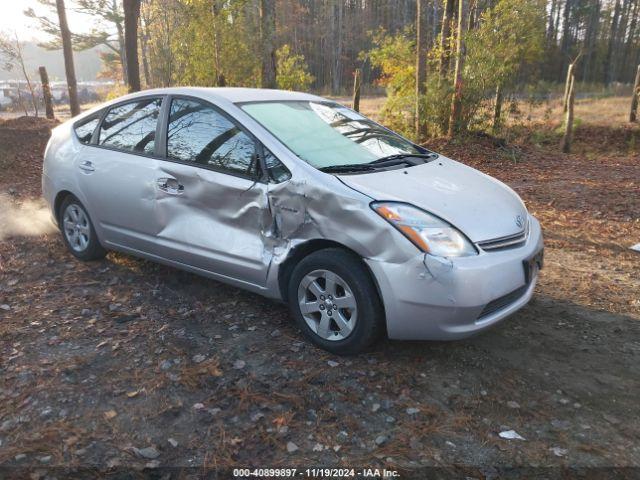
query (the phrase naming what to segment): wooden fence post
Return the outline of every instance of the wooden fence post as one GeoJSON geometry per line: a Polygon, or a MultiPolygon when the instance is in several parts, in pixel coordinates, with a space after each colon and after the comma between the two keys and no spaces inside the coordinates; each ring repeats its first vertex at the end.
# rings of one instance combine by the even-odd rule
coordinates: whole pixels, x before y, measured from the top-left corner
{"type": "Polygon", "coordinates": [[[563,153],[570,153],[573,134],[574,101],[575,97],[575,77],[572,73],[569,85],[565,125],[565,132],[563,138],[562,145],[562,149],[563,153]]]}
{"type": "Polygon", "coordinates": [[[43,94],[46,113],[46,118],[51,119],[55,118],[53,106],[52,96],[47,72],[45,66],[40,66],[39,70],[42,86],[42,90],[43,94]]]}
{"type": "Polygon", "coordinates": [[[568,67],[564,93],[563,100],[563,112],[567,112],[569,92],[571,83],[573,78],[574,63],[570,63],[568,67]]]}
{"type": "Polygon", "coordinates": [[[638,100],[639,91],[640,85],[640,65],[638,65],[633,88],[631,105],[629,117],[629,122],[635,122],[637,118],[638,100]]]}
{"type": "Polygon", "coordinates": [[[354,79],[353,102],[353,109],[358,112],[360,111],[360,104],[361,82],[361,72],[359,68],[356,68],[354,72],[354,79]]]}

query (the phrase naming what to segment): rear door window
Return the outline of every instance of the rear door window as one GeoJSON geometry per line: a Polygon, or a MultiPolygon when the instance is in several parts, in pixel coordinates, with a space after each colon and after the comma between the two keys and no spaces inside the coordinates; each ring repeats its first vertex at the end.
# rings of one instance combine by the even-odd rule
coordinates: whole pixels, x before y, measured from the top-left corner
{"type": "Polygon", "coordinates": [[[256,146],[254,140],[237,125],[212,107],[204,103],[188,99],[172,99],[170,111],[167,134],[167,158],[182,162],[207,167],[224,172],[246,176],[255,176],[256,146]]]}
{"type": "Polygon", "coordinates": [[[118,105],[110,109],[100,126],[99,145],[133,153],[154,154],[156,129],[162,101],[162,98],[143,98],[127,103],[118,105]]]}

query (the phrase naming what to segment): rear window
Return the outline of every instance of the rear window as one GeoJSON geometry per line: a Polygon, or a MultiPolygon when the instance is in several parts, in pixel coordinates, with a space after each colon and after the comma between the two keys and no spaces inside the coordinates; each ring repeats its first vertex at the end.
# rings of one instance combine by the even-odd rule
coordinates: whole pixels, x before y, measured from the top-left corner
{"type": "Polygon", "coordinates": [[[89,144],[92,138],[94,132],[99,122],[99,117],[93,117],[86,120],[81,123],[76,125],[74,129],[77,136],[80,142],[84,144],[89,144]]]}

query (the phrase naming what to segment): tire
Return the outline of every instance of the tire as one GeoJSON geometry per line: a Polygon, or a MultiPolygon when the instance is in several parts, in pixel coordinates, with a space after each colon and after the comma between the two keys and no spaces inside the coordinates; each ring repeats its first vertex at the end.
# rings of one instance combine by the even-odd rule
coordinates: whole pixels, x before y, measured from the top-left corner
{"type": "Polygon", "coordinates": [[[65,244],[72,255],[81,260],[86,261],[98,260],[104,258],[107,252],[100,244],[92,222],[86,209],[78,199],[72,195],[68,195],[63,201],[58,212],[59,225],[62,235],[65,244]]]}
{"type": "Polygon", "coordinates": [[[337,248],[329,248],[317,251],[304,258],[295,266],[289,279],[288,292],[288,301],[292,314],[303,333],[312,343],[332,353],[340,355],[354,355],[366,350],[380,337],[384,329],[384,318],[383,307],[372,279],[361,259],[348,251],[337,248]]]}

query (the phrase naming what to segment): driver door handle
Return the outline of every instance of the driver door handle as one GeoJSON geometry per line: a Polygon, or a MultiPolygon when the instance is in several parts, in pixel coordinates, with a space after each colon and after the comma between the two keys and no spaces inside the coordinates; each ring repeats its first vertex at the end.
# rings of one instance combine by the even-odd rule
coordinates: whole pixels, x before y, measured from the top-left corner
{"type": "Polygon", "coordinates": [[[157,185],[160,190],[168,194],[173,195],[181,195],[184,191],[184,186],[178,182],[178,180],[174,178],[157,178],[157,185]]]}
{"type": "Polygon", "coordinates": [[[87,172],[91,172],[95,171],[95,167],[93,165],[91,161],[85,160],[87,161],[83,161],[79,164],[79,168],[84,171],[87,172]]]}

